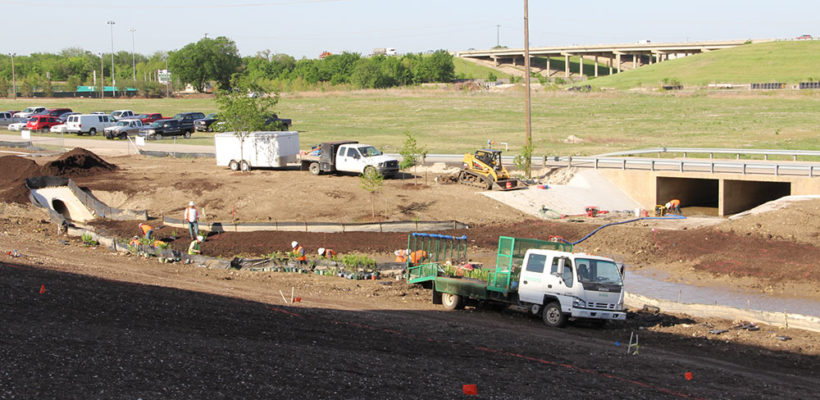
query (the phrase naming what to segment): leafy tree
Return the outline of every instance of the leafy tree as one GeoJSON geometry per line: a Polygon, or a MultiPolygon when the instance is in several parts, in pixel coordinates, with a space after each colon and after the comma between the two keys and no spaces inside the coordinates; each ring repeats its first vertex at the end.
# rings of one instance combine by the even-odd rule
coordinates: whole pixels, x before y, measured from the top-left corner
{"type": "Polygon", "coordinates": [[[221,36],[214,39],[204,38],[195,43],[191,43],[179,50],[171,53],[168,60],[169,66],[180,82],[192,84],[200,93],[204,90],[206,81],[215,80],[219,88],[224,90],[230,88],[230,82],[233,74],[237,72],[242,62],[235,43],[226,37],[221,36]]]}
{"type": "Polygon", "coordinates": [[[278,96],[274,95],[251,96],[247,95],[252,92],[262,92],[261,88],[254,86],[244,86],[235,81],[236,88],[230,91],[218,89],[215,100],[219,109],[219,116],[220,124],[215,128],[221,131],[232,132],[240,138],[240,158],[245,159],[242,150],[246,138],[252,131],[261,131],[270,129],[266,121],[267,117],[274,113],[273,107],[278,103],[278,96]]]}
{"type": "Polygon", "coordinates": [[[81,81],[79,76],[77,75],[70,75],[66,81],[66,83],[64,91],[70,91],[72,92],[77,90],[77,87],[81,85],[82,81],[81,81]]]}
{"type": "Polygon", "coordinates": [[[11,86],[8,81],[4,76],[0,76],[0,97],[6,97],[9,95],[10,87],[11,86]]]}
{"type": "Polygon", "coordinates": [[[493,72],[489,72],[487,77],[487,81],[490,82],[496,82],[498,78],[497,77],[493,72]]]}
{"type": "Polygon", "coordinates": [[[399,154],[402,156],[402,160],[399,165],[400,169],[405,169],[410,167],[414,168],[413,174],[414,176],[414,185],[417,184],[417,172],[416,174],[417,165],[422,162],[428,151],[426,147],[418,145],[416,138],[409,131],[405,131],[406,138],[403,147],[399,150],[399,154]]]}
{"type": "Polygon", "coordinates": [[[382,188],[384,176],[374,168],[370,167],[365,169],[364,173],[360,176],[360,186],[370,194],[372,216],[375,220],[375,194],[382,188]]]}
{"type": "Polygon", "coordinates": [[[514,159],[514,163],[518,169],[523,170],[527,179],[531,178],[531,162],[534,149],[534,145],[531,143],[528,145],[526,145],[522,148],[521,153],[517,154],[514,159]]]}

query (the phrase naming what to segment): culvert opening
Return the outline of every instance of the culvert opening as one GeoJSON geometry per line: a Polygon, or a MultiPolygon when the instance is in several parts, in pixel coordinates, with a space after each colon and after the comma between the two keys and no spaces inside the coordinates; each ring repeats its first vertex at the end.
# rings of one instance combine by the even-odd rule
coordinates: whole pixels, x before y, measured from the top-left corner
{"type": "Polygon", "coordinates": [[[70,212],[68,208],[64,202],[58,199],[53,199],[52,202],[52,208],[57,212],[64,216],[66,219],[71,220],[71,216],[70,212]]]}
{"type": "Polygon", "coordinates": [[[739,213],[750,209],[762,204],[782,197],[791,195],[791,182],[785,182],[747,181],[740,180],[724,180],[724,215],[729,215],[739,213]]]}
{"type": "Polygon", "coordinates": [[[715,216],[719,215],[719,192],[720,185],[718,179],[697,179],[658,177],[656,184],[656,204],[662,205],[674,198],[681,201],[681,207],[684,215],[708,215],[715,216]]]}

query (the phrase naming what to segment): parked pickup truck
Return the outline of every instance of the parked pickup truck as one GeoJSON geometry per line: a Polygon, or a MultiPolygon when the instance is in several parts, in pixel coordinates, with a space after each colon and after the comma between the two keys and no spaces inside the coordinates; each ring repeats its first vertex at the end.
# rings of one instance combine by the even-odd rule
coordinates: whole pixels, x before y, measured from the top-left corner
{"type": "Polygon", "coordinates": [[[307,170],[316,175],[326,172],[330,173],[343,172],[363,174],[370,169],[377,171],[387,178],[394,177],[398,172],[398,160],[383,154],[373,146],[352,141],[324,142],[310,153],[301,156],[300,162],[302,170],[307,170]]]}
{"type": "Polygon", "coordinates": [[[602,323],[611,320],[625,320],[627,315],[624,309],[623,268],[610,259],[571,251],[573,246],[569,243],[499,236],[496,266],[485,268],[468,263],[466,256],[467,236],[457,237],[435,234],[413,233],[408,236],[409,258],[406,271],[407,282],[421,284],[433,290],[433,304],[442,304],[449,310],[462,308],[469,302],[483,302],[501,304],[541,317],[545,324],[552,327],[562,327],[571,319],[584,319],[602,323]]]}
{"type": "Polygon", "coordinates": [[[144,136],[149,139],[161,139],[164,137],[179,135],[185,135],[189,138],[190,133],[182,130],[180,121],[176,119],[161,119],[154,122],[143,128],[139,133],[140,136],[144,136]]]}
{"type": "Polygon", "coordinates": [[[176,114],[173,118],[179,121],[180,129],[183,133],[186,138],[189,138],[194,131],[195,133],[195,126],[194,124],[195,120],[205,118],[204,114],[200,112],[185,112],[176,114]]]}
{"type": "Polygon", "coordinates": [[[126,138],[129,136],[136,136],[143,127],[141,120],[137,119],[121,119],[115,125],[104,129],[104,136],[108,139],[117,139],[126,138]]]}

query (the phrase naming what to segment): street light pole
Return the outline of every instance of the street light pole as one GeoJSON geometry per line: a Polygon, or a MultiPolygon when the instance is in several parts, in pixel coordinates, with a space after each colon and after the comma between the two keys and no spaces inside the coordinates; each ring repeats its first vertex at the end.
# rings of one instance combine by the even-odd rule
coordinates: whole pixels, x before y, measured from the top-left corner
{"type": "Polygon", "coordinates": [[[132,78],[135,83],[136,79],[135,57],[134,32],[137,30],[133,27],[128,30],[131,32],[132,36],[132,66],[133,78],[132,78]]]}
{"type": "Polygon", "coordinates": [[[104,55],[101,51],[99,54],[101,63],[101,72],[100,77],[101,89],[101,93],[100,98],[104,100],[104,55]]]}
{"type": "Polygon", "coordinates": [[[11,59],[12,68],[13,82],[13,90],[15,101],[17,98],[17,93],[16,80],[15,69],[14,58],[16,54],[17,53],[10,53],[11,59]]]}
{"type": "Polygon", "coordinates": [[[116,86],[114,64],[114,52],[113,31],[113,27],[115,23],[114,21],[107,21],[111,28],[111,66],[112,86],[113,96],[116,97],[116,86]]]}
{"type": "Polygon", "coordinates": [[[500,25],[496,25],[497,29],[497,46],[495,47],[500,47],[500,26],[502,25],[498,24],[500,25]]]}

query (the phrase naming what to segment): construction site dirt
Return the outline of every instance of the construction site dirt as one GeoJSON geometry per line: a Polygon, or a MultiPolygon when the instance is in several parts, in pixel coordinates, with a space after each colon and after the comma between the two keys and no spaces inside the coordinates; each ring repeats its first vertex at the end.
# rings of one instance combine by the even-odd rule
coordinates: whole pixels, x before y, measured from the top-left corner
{"type": "MultiPolygon", "coordinates": [[[[461,395],[463,384],[477,384],[479,398],[531,398],[551,394],[573,398],[611,396],[617,398],[810,398],[820,383],[817,368],[820,334],[761,325],[759,330],[742,329],[742,322],[633,311],[627,321],[598,328],[577,323],[565,329],[550,329],[526,314],[478,308],[448,313],[430,303],[430,291],[398,281],[355,281],[317,275],[204,269],[195,266],[122,255],[60,235],[41,210],[5,199],[0,205],[0,296],[9,312],[2,313],[0,355],[9,365],[0,384],[0,397],[321,397],[453,397],[461,395]],[[633,332],[641,338],[638,355],[628,355],[626,346],[633,332]],[[21,257],[5,254],[15,248],[21,257]]],[[[607,228],[578,246],[578,250],[613,257],[635,269],[659,269],[670,273],[670,278],[710,285],[733,285],[773,294],[801,289],[804,297],[818,297],[818,250],[811,239],[818,223],[819,202],[811,199],[777,211],[708,227],[658,228],[652,221],[607,228]],[[776,215],[800,214],[806,221],[785,228],[776,215]]],[[[294,170],[272,170],[236,173],[213,166],[213,160],[154,159],[132,156],[109,159],[118,169],[84,177],[75,174],[76,182],[113,207],[149,210],[149,215],[180,217],[187,202],[194,199],[211,221],[372,221],[370,198],[354,176],[317,176],[294,170]]],[[[419,188],[409,181],[391,180],[375,197],[378,220],[456,220],[472,225],[469,230],[440,232],[466,234],[477,259],[493,253],[499,235],[534,237],[557,235],[577,241],[601,223],[593,219],[576,223],[536,220],[476,193],[475,188],[435,184],[421,176],[419,188]]],[[[209,236],[202,251],[223,258],[260,255],[288,250],[293,239],[312,251],[321,246],[388,259],[393,249],[406,247],[407,233],[228,232],[209,236]]],[[[99,231],[126,239],[137,233],[136,221],[94,223],[99,231]]],[[[180,250],[190,242],[186,229],[163,227],[154,219],[159,238],[181,237],[171,243],[180,250]]]]}

